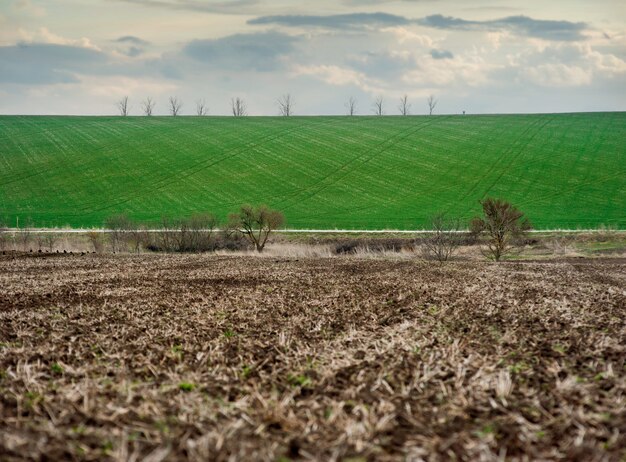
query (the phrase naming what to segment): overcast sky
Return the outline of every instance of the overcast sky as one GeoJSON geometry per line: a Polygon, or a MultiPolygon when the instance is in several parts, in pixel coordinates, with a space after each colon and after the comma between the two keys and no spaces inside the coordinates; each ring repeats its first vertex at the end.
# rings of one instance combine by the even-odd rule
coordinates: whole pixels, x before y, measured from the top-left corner
{"type": "Polygon", "coordinates": [[[157,101],[156,114],[166,114],[168,96],[175,95],[184,101],[182,114],[194,114],[197,99],[205,99],[212,115],[228,114],[231,97],[243,97],[251,115],[277,115],[276,99],[287,92],[295,98],[295,114],[343,114],[348,97],[356,98],[358,114],[372,114],[372,100],[383,96],[385,114],[398,114],[399,97],[407,93],[414,115],[427,112],[427,95],[434,94],[438,99],[437,113],[553,112],[626,110],[626,1],[622,0],[324,0],[308,1],[286,0],[0,0],[0,114],[115,114],[115,101],[128,94],[133,114],[140,114],[140,101],[149,96],[157,101]]]}

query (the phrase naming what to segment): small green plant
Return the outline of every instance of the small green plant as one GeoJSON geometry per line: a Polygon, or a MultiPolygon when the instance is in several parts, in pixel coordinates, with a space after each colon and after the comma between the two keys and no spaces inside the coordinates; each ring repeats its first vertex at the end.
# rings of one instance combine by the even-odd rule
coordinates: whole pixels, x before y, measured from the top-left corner
{"type": "Polygon", "coordinates": [[[183,349],[182,345],[178,344],[174,345],[173,345],[171,349],[172,353],[177,354],[181,354],[183,353],[183,349]]]}
{"type": "Polygon", "coordinates": [[[196,385],[192,383],[185,382],[181,382],[180,384],[179,382],[178,388],[182,391],[186,392],[190,392],[194,390],[196,387],[196,385]]]}
{"type": "Polygon", "coordinates": [[[482,438],[485,438],[495,433],[495,428],[493,424],[486,424],[482,429],[477,431],[476,435],[482,438]]]}
{"type": "Polygon", "coordinates": [[[77,435],[84,435],[88,428],[81,424],[81,425],[76,426],[71,428],[72,433],[76,434],[77,435]]]}
{"type": "Polygon", "coordinates": [[[232,330],[230,329],[226,329],[223,334],[226,338],[231,338],[235,336],[237,334],[232,330]]]}
{"type": "Polygon", "coordinates": [[[306,376],[301,374],[299,375],[295,375],[289,374],[288,376],[288,380],[291,385],[294,386],[306,387],[312,384],[310,378],[306,376]]]}
{"type": "Polygon", "coordinates": [[[43,402],[43,396],[36,392],[30,392],[30,391],[25,393],[25,406],[27,409],[31,409],[38,405],[42,400],[43,402]]]}
{"type": "Polygon", "coordinates": [[[51,370],[54,374],[58,374],[59,375],[63,373],[63,369],[61,365],[57,363],[55,363],[50,366],[51,370]]]}
{"type": "Polygon", "coordinates": [[[525,370],[527,370],[529,367],[525,362],[521,361],[513,364],[509,366],[509,370],[511,373],[518,374],[525,370]]]}
{"type": "Polygon", "coordinates": [[[247,365],[243,365],[242,368],[242,376],[244,379],[249,377],[253,370],[251,366],[247,365]]]}
{"type": "Polygon", "coordinates": [[[102,451],[104,455],[110,455],[114,447],[112,442],[107,440],[108,441],[104,441],[102,445],[102,451]]]}

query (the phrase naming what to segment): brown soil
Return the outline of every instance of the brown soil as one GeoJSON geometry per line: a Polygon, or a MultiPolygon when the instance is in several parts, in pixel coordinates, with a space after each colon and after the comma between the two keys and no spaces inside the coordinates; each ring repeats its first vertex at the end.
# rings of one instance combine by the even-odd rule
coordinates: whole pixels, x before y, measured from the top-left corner
{"type": "Polygon", "coordinates": [[[442,266],[410,260],[360,259],[352,257],[300,260],[198,255],[84,255],[0,257],[0,460],[219,460],[544,460],[621,460],[626,455],[626,268],[623,260],[488,263],[458,262],[442,266]]]}

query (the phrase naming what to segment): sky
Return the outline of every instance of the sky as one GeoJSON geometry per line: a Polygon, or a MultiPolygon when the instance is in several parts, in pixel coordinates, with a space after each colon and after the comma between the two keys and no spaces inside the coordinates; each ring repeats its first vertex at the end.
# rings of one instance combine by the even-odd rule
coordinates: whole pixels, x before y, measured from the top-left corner
{"type": "Polygon", "coordinates": [[[355,98],[357,115],[373,114],[373,101],[382,97],[384,114],[398,114],[400,98],[407,95],[412,115],[428,113],[427,99],[432,94],[437,102],[435,114],[528,113],[626,110],[626,0],[322,0],[308,1],[286,0],[0,0],[0,114],[115,115],[117,101],[128,95],[131,115],[141,115],[143,101],[150,96],[156,103],[154,115],[168,114],[168,97],[175,96],[183,103],[181,115],[195,115],[198,101],[204,101],[211,115],[229,114],[232,97],[243,98],[250,115],[278,115],[277,99],[289,93],[295,115],[345,114],[348,98],[355,98]]]}

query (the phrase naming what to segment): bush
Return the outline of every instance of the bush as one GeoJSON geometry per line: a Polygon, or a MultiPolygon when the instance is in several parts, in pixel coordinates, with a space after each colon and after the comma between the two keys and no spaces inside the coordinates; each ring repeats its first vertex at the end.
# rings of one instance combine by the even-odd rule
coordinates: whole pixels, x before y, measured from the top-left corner
{"type": "Polygon", "coordinates": [[[154,251],[177,252],[201,252],[215,250],[215,236],[219,223],[218,219],[214,215],[206,213],[197,213],[188,218],[175,220],[164,216],[161,221],[161,229],[156,235],[154,240],[150,240],[146,232],[145,247],[149,250],[154,251]]]}
{"type": "Polygon", "coordinates": [[[430,222],[432,232],[425,237],[423,241],[423,248],[425,256],[430,259],[434,259],[442,263],[450,259],[464,239],[461,233],[461,223],[459,219],[446,217],[444,213],[440,213],[431,218],[430,222]]]}
{"type": "Polygon", "coordinates": [[[247,204],[240,207],[240,211],[229,215],[228,229],[232,232],[239,233],[249,240],[258,252],[262,252],[269,236],[271,232],[283,226],[285,220],[283,214],[276,210],[271,209],[264,205],[256,207],[247,204]]]}
{"type": "Polygon", "coordinates": [[[127,233],[132,227],[132,222],[126,214],[119,214],[110,217],[105,220],[105,227],[108,231],[108,235],[111,249],[114,253],[126,250],[127,246],[126,245],[128,236],[127,233]]]}
{"type": "Polygon", "coordinates": [[[486,255],[493,260],[498,261],[515,247],[522,243],[528,230],[532,228],[531,224],[522,212],[506,201],[499,199],[488,198],[481,202],[483,210],[483,217],[476,217],[471,220],[470,225],[470,229],[472,233],[480,234],[487,233],[486,255]]]}

